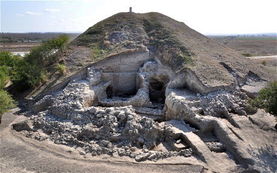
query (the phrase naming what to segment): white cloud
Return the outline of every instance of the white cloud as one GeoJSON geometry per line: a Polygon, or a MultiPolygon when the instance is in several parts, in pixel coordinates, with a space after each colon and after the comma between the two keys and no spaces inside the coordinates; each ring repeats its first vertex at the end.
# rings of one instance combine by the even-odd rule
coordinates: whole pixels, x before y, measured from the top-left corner
{"type": "Polygon", "coordinates": [[[27,11],[24,13],[27,15],[38,16],[43,14],[39,12],[27,11]]]}
{"type": "Polygon", "coordinates": [[[52,9],[48,8],[43,10],[46,12],[51,13],[55,13],[60,12],[60,9],[52,9]]]}

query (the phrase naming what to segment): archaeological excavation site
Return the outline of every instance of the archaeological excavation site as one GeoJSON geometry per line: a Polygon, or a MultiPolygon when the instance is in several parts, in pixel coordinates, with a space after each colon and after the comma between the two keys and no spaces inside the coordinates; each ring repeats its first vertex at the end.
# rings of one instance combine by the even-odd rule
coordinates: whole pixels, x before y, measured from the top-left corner
{"type": "Polygon", "coordinates": [[[101,162],[104,156],[112,160],[141,164],[184,164],[192,166],[191,172],[212,172],[225,173],[229,172],[254,173],[258,172],[269,173],[277,171],[277,147],[276,118],[262,109],[255,109],[248,102],[249,98],[255,97],[260,89],[266,86],[268,82],[277,79],[277,74],[271,73],[261,65],[250,61],[231,49],[191,29],[183,23],[177,21],[158,13],[137,14],[133,13],[119,13],[96,24],[72,41],[62,52],[58,52],[61,61],[67,68],[66,74],[62,75],[54,73],[49,80],[26,97],[26,110],[20,119],[11,125],[11,131],[16,135],[22,138],[38,142],[42,145],[68,147],[68,158],[73,153],[77,153],[80,158],[86,160],[97,159],[101,162]]]}

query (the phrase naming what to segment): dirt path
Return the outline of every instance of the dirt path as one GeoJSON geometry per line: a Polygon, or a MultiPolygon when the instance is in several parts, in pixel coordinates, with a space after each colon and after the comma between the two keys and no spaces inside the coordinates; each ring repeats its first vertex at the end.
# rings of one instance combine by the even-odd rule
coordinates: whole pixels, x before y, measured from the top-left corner
{"type": "Polygon", "coordinates": [[[247,57],[250,59],[276,59],[277,61],[277,55],[272,55],[270,56],[259,56],[247,57]]]}
{"type": "Polygon", "coordinates": [[[0,126],[0,173],[32,173],[36,172],[57,173],[61,172],[64,173],[84,173],[88,172],[103,173],[122,173],[126,172],[142,173],[151,172],[155,173],[172,172],[178,172],[199,173],[203,171],[203,167],[198,165],[194,165],[186,164],[182,165],[166,164],[163,165],[159,164],[141,164],[126,162],[111,162],[107,159],[108,160],[89,161],[85,161],[74,159],[69,159],[44,150],[36,147],[25,142],[12,134],[8,126],[16,117],[13,113],[4,114],[2,123],[0,126]]]}

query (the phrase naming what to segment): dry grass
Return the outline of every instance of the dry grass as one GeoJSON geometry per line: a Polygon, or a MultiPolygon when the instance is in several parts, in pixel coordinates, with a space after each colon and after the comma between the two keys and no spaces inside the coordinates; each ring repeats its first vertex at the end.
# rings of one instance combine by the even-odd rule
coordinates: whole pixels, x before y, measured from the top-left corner
{"type": "Polygon", "coordinates": [[[233,39],[227,39],[223,37],[219,37],[215,39],[221,42],[225,45],[241,53],[241,54],[255,56],[256,56],[277,55],[277,40],[276,38],[266,39],[252,38],[254,39],[239,39],[241,38],[233,39]]]}

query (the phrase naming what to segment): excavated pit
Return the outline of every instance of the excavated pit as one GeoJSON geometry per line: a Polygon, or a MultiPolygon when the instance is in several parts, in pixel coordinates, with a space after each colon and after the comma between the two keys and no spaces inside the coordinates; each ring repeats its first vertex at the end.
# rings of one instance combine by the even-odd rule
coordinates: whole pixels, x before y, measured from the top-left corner
{"type": "Polygon", "coordinates": [[[168,82],[168,79],[158,80],[160,79],[151,78],[149,82],[149,93],[150,101],[153,103],[164,105],[165,101],[165,94],[166,86],[168,82]]]}
{"type": "MultiPolygon", "coordinates": [[[[102,66],[88,67],[86,77],[80,80],[73,80],[64,88],[55,92],[51,95],[47,95],[35,103],[33,107],[34,114],[30,118],[30,129],[18,131],[28,131],[27,136],[42,141],[48,139],[57,144],[61,144],[71,146],[75,148],[81,148],[82,152],[89,153],[93,155],[107,154],[111,155],[128,156],[138,161],[151,160],[155,161],[160,159],[177,156],[189,157],[193,154],[192,149],[186,141],[180,136],[179,132],[172,129],[177,122],[168,122],[165,118],[165,111],[164,107],[165,103],[167,86],[170,81],[171,72],[154,60],[146,61],[134,72],[128,73],[118,71],[112,72],[110,67],[108,72],[104,70],[108,67],[102,66]]],[[[114,66],[113,69],[118,70],[114,66]]]]}
{"type": "Polygon", "coordinates": [[[105,90],[108,99],[114,99],[119,98],[123,99],[126,98],[124,99],[130,98],[136,95],[137,91],[138,90],[134,89],[127,91],[122,91],[118,90],[116,91],[114,90],[112,85],[110,85],[106,88],[106,92],[105,90]]]}
{"type": "MultiPolygon", "coordinates": [[[[100,66],[92,66],[87,69],[87,75],[81,79],[72,81],[64,88],[45,96],[33,104],[32,108],[33,112],[28,121],[15,125],[14,129],[28,137],[41,141],[49,140],[55,143],[69,146],[78,149],[81,155],[89,154],[93,156],[104,154],[121,157],[127,156],[137,161],[143,161],[148,160],[155,161],[166,158],[179,156],[186,157],[196,157],[213,169],[215,165],[214,158],[223,159],[227,167],[239,165],[247,166],[252,164],[249,154],[241,152],[239,148],[241,139],[237,140],[239,136],[233,128],[239,128],[232,115],[246,116],[247,96],[238,90],[230,91],[207,89],[195,77],[191,72],[176,74],[160,63],[144,55],[145,60],[138,63],[136,68],[132,67],[132,72],[118,71],[119,67],[106,67],[102,62],[100,66]],[[208,90],[212,91],[205,94],[208,90]]],[[[141,53],[135,55],[141,58],[141,53]]]]}
{"type": "MultiPolygon", "coordinates": [[[[78,80],[73,80],[64,88],[44,97],[35,103],[33,107],[34,114],[30,117],[30,129],[22,129],[17,131],[23,132],[27,136],[42,141],[47,139],[52,141],[57,144],[62,144],[77,148],[83,152],[93,155],[107,154],[111,155],[128,156],[138,161],[153,160],[153,161],[170,157],[179,156],[188,157],[192,155],[192,150],[183,140],[169,137],[179,135],[170,130],[172,125],[165,122],[164,114],[165,94],[167,85],[170,80],[169,75],[158,62],[151,60],[147,60],[137,65],[137,69],[129,67],[129,71],[117,71],[124,65],[121,63],[116,67],[106,66],[100,63],[100,66],[93,66],[88,68],[86,77],[78,80]]],[[[135,56],[149,58],[143,54],[135,54],[135,56]]],[[[126,57],[120,57],[125,60],[126,57]]]]}

